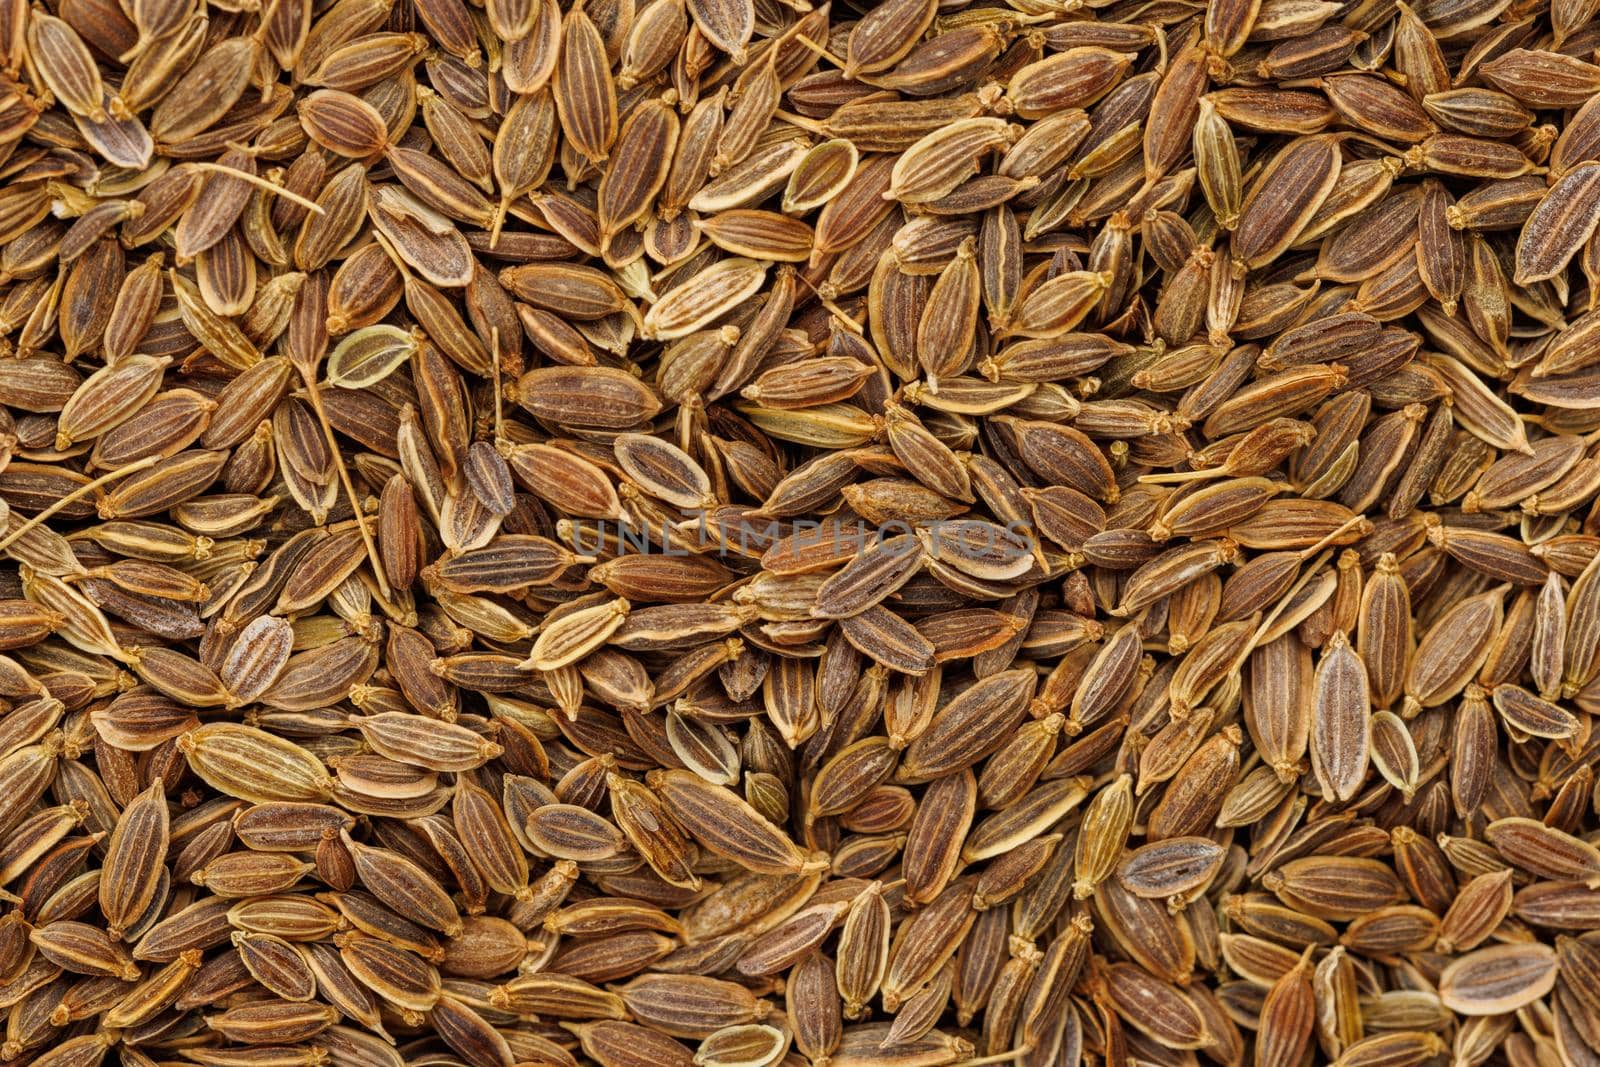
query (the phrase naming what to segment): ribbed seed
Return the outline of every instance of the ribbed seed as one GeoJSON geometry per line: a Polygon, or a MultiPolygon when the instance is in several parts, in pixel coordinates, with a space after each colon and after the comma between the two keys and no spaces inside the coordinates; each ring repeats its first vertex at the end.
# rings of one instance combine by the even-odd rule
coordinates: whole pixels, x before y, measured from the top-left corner
{"type": "Polygon", "coordinates": [[[99,886],[99,904],[112,934],[117,937],[137,921],[155,896],[161,881],[170,840],[168,807],[162,784],[157,783],[139,795],[123,812],[109,840],[103,873],[99,886]]]}

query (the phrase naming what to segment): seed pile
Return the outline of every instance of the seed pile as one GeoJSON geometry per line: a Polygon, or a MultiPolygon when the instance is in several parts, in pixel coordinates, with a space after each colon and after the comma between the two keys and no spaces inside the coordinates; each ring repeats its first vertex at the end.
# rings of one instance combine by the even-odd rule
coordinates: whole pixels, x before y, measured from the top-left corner
{"type": "Polygon", "coordinates": [[[1600,0],[1258,0],[811,5],[805,0],[234,0],[0,0],[0,996],[3,1064],[156,1066],[929,1067],[969,1063],[1418,1067],[1429,1062],[1600,1065],[1600,510],[1600,0]]]}

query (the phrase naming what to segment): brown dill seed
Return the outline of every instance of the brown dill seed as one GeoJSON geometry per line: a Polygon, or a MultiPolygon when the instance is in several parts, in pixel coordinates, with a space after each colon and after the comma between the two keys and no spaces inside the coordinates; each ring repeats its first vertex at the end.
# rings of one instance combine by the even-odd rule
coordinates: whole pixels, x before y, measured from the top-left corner
{"type": "Polygon", "coordinates": [[[1260,3],[965,6],[906,0],[842,8],[729,0],[372,0],[192,8],[170,0],[28,4],[0,2],[0,520],[0,1059],[10,1064],[392,1067],[442,1055],[469,1064],[905,1067],[1205,1059],[1370,1067],[1600,1056],[1594,714],[1600,713],[1600,345],[1600,81],[1593,6],[1260,3]]]}

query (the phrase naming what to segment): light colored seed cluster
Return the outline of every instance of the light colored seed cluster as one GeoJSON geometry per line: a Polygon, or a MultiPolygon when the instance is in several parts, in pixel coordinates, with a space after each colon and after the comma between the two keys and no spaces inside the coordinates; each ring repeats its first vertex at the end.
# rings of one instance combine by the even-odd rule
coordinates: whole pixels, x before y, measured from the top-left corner
{"type": "Polygon", "coordinates": [[[1357,1067],[1600,1064],[1600,787],[1600,0],[896,0],[836,5],[803,0],[0,0],[0,1064],[4,1067],[954,1067],[958,1064],[1357,1067]]]}

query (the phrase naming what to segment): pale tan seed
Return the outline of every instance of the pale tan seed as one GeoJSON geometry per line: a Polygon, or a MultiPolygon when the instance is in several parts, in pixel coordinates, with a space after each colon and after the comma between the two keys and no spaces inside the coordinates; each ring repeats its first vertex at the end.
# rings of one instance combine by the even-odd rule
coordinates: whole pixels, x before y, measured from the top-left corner
{"type": "Polygon", "coordinates": [[[1539,943],[1500,945],[1479,949],[1453,962],[1441,973],[1439,987],[1440,997],[1447,1007],[1467,1015],[1498,1014],[1532,1002],[1548,993],[1555,983],[1558,966],[1554,949],[1539,943]]]}
{"type": "Polygon", "coordinates": [[[1351,800],[1359,789],[1366,775],[1371,743],[1367,671],[1359,654],[1342,634],[1337,632],[1317,669],[1310,749],[1314,769],[1326,795],[1340,802],[1351,800]]]}
{"type": "Polygon", "coordinates": [[[328,799],[333,783],[323,764],[304,748],[255,728],[229,723],[212,723],[195,728],[178,738],[178,745],[195,773],[223,792],[256,803],[276,801],[315,801],[328,799]]]}

